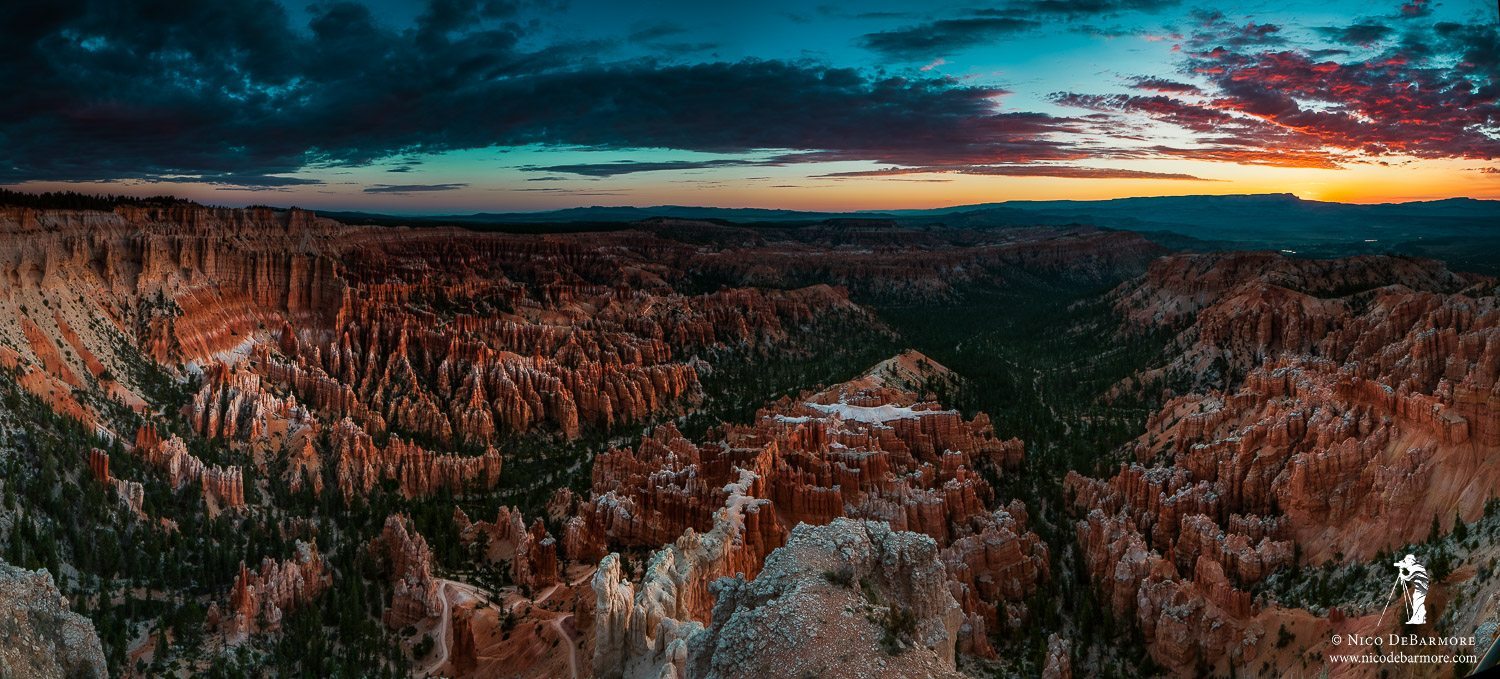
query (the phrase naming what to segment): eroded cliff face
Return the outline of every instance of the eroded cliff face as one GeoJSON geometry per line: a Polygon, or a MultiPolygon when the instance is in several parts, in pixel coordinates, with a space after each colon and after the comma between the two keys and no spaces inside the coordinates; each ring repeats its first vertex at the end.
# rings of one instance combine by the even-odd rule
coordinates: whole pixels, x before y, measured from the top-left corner
{"type": "MultiPolygon", "coordinates": [[[[593,497],[579,506],[563,544],[579,554],[603,551],[591,539],[613,546],[670,545],[652,556],[637,584],[619,583],[619,559],[607,558],[596,578],[596,670],[628,666],[657,667],[681,654],[673,646],[710,619],[715,599],[711,584],[722,577],[756,578],[769,554],[784,543],[798,524],[822,525],[843,517],[885,521],[893,530],[923,533],[935,541],[946,587],[964,612],[951,640],[968,653],[990,654],[987,631],[1018,626],[1028,618],[1023,599],[1039,580],[1048,577],[1048,547],[1026,528],[1026,508],[1019,500],[994,511],[995,493],[977,469],[981,466],[999,473],[1020,463],[1021,442],[997,438],[984,415],[971,421],[886,382],[909,372],[891,372],[884,363],[869,375],[819,393],[780,401],[760,411],[753,426],[722,426],[711,443],[694,445],[669,426],[660,427],[634,450],[617,450],[595,459],[593,497]]],[[[903,355],[897,362],[943,376],[946,370],[916,353],[903,355]]]]}
{"type": "MultiPolygon", "coordinates": [[[[723,349],[765,351],[787,341],[791,330],[820,318],[866,315],[841,290],[820,285],[791,291],[730,287],[699,295],[677,293],[667,279],[681,283],[695,248],[643,232],[522,237],[439,229],[417,231],[346,226],[302,211],[226,210],[182,206],[167,208],[120,208],[112,213],[0,209],[0,276],[8,281],[0,300],[0,364],[19,370],[24,387],[109,436],[130,440],[131,432],[81,391],[114,399],[141,413],[149,408],[152,363],[174,374],[200,375],[203,384],[185,411],[197,434],[223,441],[267,463],[287,450],[303,458],[318,429],[346,418],[375,438],[395,435],[431,448],[478,453],[512,435],[545,432],[572,439],[587,430],[605,431],[683,409],[701,396],[695,352],[723,349]]],[[[493,466],[444,467],[441,457],[408,479],[413,494],[430,493],[434,485],[490,485],[493,466]]],[[[322,459],[297,459],[290,483],[322,485],[312,472],[332,464],[322,459]]],[[[358,482],[339,479],[346,494],[358,482]]]]}
{"type": "Polygon", "coordinates": [[[1116,312],[1125,318],[1126,332],[1174,331],[1166,364],[1142,376],[1143,380],[1173,372],[1195,387],[1220,386],[1238,379],[1267,360],[1284,355],[1324,358],[1343,364],[1359,357],[1368,359],[1419,324],[1432,329],[1450,328],[1458,333],[1470,323],[1464,318],[1484,310],[1466,306],[1466,299],[1493,295],[1494,281],[1484,277],[1454,273],[1435,261],[1401,257],[1365,256],[1335,259],[1295,259],[1272,253],[1219,253],[1163,257],[1153,262],[1145,275],[1119,285],[1111,295],[1116,312]],[[1451,303],[1458,305],[1440,312],[1437,308],[1451,303]]]}
{"type": "Polygon", "coordinates": [[[1265,637],[1296,611],[1260,610],[1247,590],[1281,567],[1367,560],[1380,552],[1425,539],[1434,523],[1451,528],[1455,514],[1467,522],[1479,518],[1500,474],[1500,307],[1493,280],[1452,274],[1434,262],[1378,258],[1320,261],[1252,254],[1172,257],[1156,263],[1147,277],[1116,292],[1130,324],[1190,324],[1177,336],[1169,370],[1223,369],[1213,380],[1232,379],[1229,389],[1195,391],[1171,400],[1147,422],[1147,431],[1129,448],[1134,458],[1109,479],[1069,473],[1064,488],[1080,514],[1076,534],[1092,576],[1115,614],[1138,623],[1154,659],[1176,673],[1189,675],[1206,667],[1244,666],[1273,652],[1265,637]]]}
{"type": "Polygon", "coordinates": [[[235,466],[208,465],[187,450],[185,442],[175,435],[163,440],[153,425],[140,428],[136,433],[134,453],[160,470],[173,490],[180,490],[193,483],[197,483],[210,516],[222,511],[244,508],[245,500],[242,468],[235,466]]]}
{"type": "MultiPolygon", "coordinates": [[[[740,576],[715,582],[713,615],[707,627],[687,639],[684,663],[671,667],[678,677],[748,677],[812,675],[834,677],[904,676],[954,677],[955,641],[964,615],[947,587],[936,543],[929,536],[891,530],[885,523],[838,518],[822,527],[799,523],[784,546],[774,551],[753,581],[740,576]]],[[[680,649],[667,649],[674,663],[683,655],[680,649]]]]}
{"type": "Polygon", "coordinates": [[[705,622],[663,616],[663,605],[671,606],[685,575],[702,564],[679,561],[698,557],[688,550],[714,549],[725,535],[711,533],[699,541],[689,537],[655,556],[639,589],[622,575],[618,554],[605,557],[594,577],[596,628],[594,671],[598,677],[741,677],[816,674],[820,676],[960,676],[954,669],[957,633],[964,616],[947,585],[934,540],[920,534],[893,531],[884,523],[840,518],[822,526],[799,524],[785,545],[771,552],[759,574],[749,581],[743,573],[717,579],[709,587],[714,598],[711,619],[705,622]]]}
{"type": "Polygon", "coordinates": [[[0,676],[49,678],[84,677],[103,679],[108,676],[107,663],[93,623],[77,613],[71,612],[49,573],[43,570],[29,571],[0,562],[0,628],[5,630],[4,643],[0,643],[0,676]]]}
{"type": "Polygon", "coordinates": [[[0,299],[0,337],[4,337],[0,362],[23,369],[29,389],[47,398],[62,411],[107,429],[108,425],[93,406],[72,399],[69,388],[92,388],[137,407],[145,406],[142,377],[129,367],[137,350],[158,361],[195,367],[241,349],[262,325],[282,318],[306,322],[334,311],[342,295],[334,264],[321,249],[342,226],[301,211],[227,210],[191,207],[121,208],[112,213],[0,208],[0,237],[7,243],[0,257],[0,276],[8,282],[0,299]]]}

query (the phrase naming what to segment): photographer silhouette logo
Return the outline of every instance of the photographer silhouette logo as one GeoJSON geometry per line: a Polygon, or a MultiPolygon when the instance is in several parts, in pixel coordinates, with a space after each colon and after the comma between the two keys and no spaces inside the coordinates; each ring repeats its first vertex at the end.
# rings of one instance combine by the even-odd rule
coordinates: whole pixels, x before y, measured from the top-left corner
{"type": "Polygon", "coordinates": [[[1426,611],[1425,602],[1429,584],[1429,575],[1426,568],[1417,562],[1414,555],[1408,553],[1404,559],[1393,564],[1398,570],[1398,579],[1396,585],[1403,589],[1403,598],[1410,613],[1406,624],[1411,625],[1425,624],[1426,611]]]}

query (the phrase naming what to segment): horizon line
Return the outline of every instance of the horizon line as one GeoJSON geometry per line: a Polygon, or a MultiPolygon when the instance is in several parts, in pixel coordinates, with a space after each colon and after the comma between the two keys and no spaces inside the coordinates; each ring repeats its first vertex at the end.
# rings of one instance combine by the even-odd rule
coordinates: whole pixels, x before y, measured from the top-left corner
{"type": "MultiPolygon", "coordinates": [[[[1361,206],[1420,204],[1462,200],[1486,203],[1500,203],[1500,199],[1457,196],[1364,202],[1310,199],[1291,192],[1212,194],[1163,194],[1124,196],[1094,199],[1018,199],[973,203],[959,203],[928,207],[907,207],[880,209],[859,208],[840,210],[815,210],[745,205],[739,206],[698,205],[669,203],[641,204],[585,205],[537,210],[482,209],[471,212],[428,212],[374,211],[355,208],[312,208],[295,205],[275,205],[259,202],[248,202],[242,205],[205,203],[168,193],[142,196],[74,191],[28,191],[15,188],[16,184],[0,185],[0,191],[37,197],[74,195],[99,200],[171,200],[208,208],[237,209],[266,208],[285,211],[298,210],[321,214],[342,214],[425,219],[501,216],[545,215],[584,210],[630,209],[635,210],[674,209],[777,212],[812,215],[889,215],[906,212],[925,212],[1022,204],[1055,203],[1105,203],[1149,199],[1208,199],[1272,197],[1290,198],[1300,202],[1361,206]]],[[[7,205],[0,196],[0,207],[7,205]]]]}

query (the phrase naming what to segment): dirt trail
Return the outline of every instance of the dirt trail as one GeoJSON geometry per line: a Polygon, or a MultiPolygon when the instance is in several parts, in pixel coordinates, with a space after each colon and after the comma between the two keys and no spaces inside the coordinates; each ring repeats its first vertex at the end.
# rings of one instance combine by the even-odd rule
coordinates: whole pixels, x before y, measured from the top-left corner
{"type": "MultiPolygon", "coordinates": [[[[485,601],[492,601],[491,606],[497,606],[488,592],[476,586],[454,580],[438,579],[438,594],[442,603],[441,621],[434,636],[436,654],[432,659],[416,670],[415,676],[433,676],[449,661],[449,650],[451,646],[452,606],[456,603],[461,604],[469,598],[485,601]],[[466,597],[456,602],[452,599],[459,596],[466,597]]],[[[572,613],[557,612],[547,623],[568,647],[568,664],[573,679],[580,679],[577,637],[563,624],[574,617],[572,613]]],[[[519,600],[507,607],[500,605],[496,607],[512,612],[524,603],[528,603],[535,607],[545,602],[563,586],[558,582],[545,590],[534,600],[519,600]]],[[[594,571],[590,569],[581,576],[568,583],[570,589],[589,581],[594,571]]]]}
{"type": "Polygon", "coordinates": [[[447,590],[449,584],[457,584],[447,580],[439,580],[437,590],[442,602],[442,611],[435,641],[435,648],[437,652],[432,661],[425,666],[418,669],[417,674],[421,676],[429,676],[437,671],[447,662],[449,654],[449,646],[448,641],[452,624],[451,611],[451,603],[448,597],[447,590]]]}

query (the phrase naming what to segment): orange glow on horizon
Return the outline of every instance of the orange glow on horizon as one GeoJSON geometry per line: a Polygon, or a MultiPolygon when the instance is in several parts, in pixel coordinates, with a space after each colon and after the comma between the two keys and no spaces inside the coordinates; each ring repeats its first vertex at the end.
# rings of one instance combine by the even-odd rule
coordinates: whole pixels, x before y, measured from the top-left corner
{"type": "Polygon", "coordinates": [[[1362,164],[1340,169],[1259,166],[1185,160],[1164,160],[1112,165],[1133,170],[1194,175],[1205,181],[1146,178],[1071,178],[945,174],[913,174],[882,177],[819,178],[828,171],[813,165],[796,169],[803,176],[757,177],[716,176],[713,181],[685,182],[678,173],[638,173],[588,183],[589,191],[546,193],[521,192],[514,182],[503,181],[444,192],[380,195],[364,193],[358,184],[334,184],[255,191],[202,184],[33,182],[14,187],[28,192],[65,190],[145,196],[168,193],[214,205],[241,206],[252,204],[296,206],[325,211],[345,210],[397,214],[450,214],[541,211],[572,207],[681,205],[729,208],[742,207],[834,212],[868,210],[921,209],[1021,200],[1097,200],[1149,196],[1291,193],[1307,200],[1353,203],[1407,202],[1453,198],[1500,199],[1500,173],[1478,171],[1483,162],[1452,160],[1409,161],[1393,165],[1362,164]]]}

